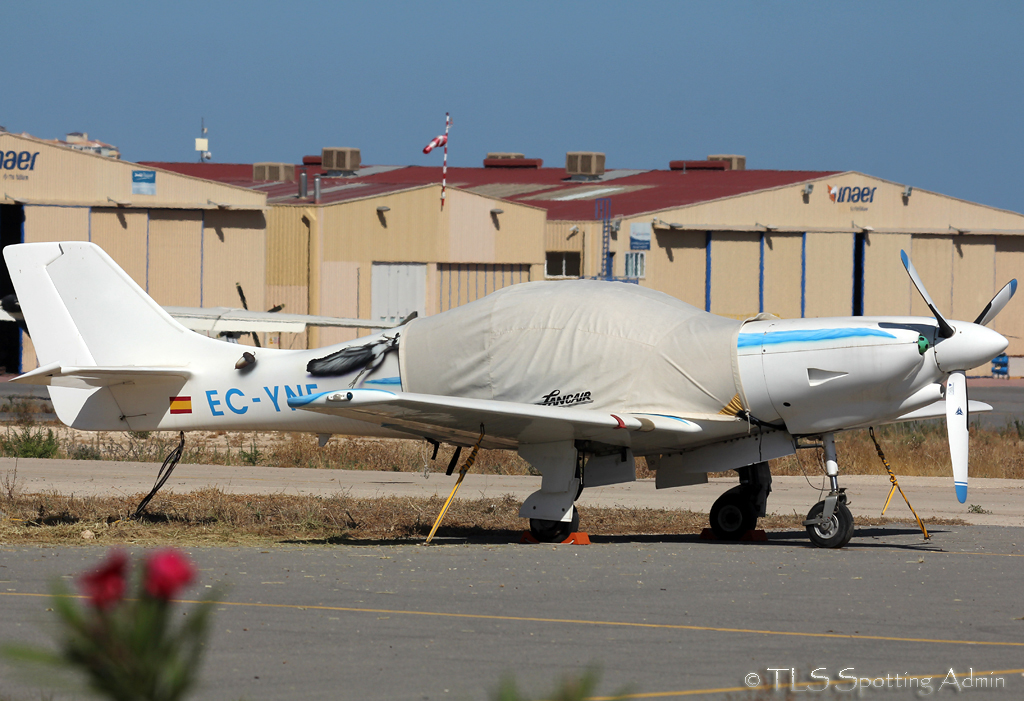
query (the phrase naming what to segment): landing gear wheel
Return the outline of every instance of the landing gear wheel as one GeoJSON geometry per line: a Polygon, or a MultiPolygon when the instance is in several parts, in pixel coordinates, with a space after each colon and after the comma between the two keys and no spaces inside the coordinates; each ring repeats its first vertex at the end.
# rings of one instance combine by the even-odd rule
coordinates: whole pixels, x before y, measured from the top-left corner
{"type": "Polygon", "coordinates": [[[530,519],[530,532],[537,541],[546,543],[561,542],[567,539],[570,534],[578,530],[580,519],[578,510],[574,506],[572,519],[568,522],[539,519],[530,519]]]}
{"type": "MultiPolygon", "coordinates": [[[[837,502],[831,521],[823,525],[807,525],[806,529],[811,542],[818,547],[825,548],[841,548],[848,544],[853,535],[854,523],[852,515],[845,503],[837,502]]],[[[821,501],[814,505],[807,514],[807,520],[818,518],[824,510],[825,502],[821,501]]]]}
{"type": "Polygon", "coordinates": [[[738,540],[745,533],[756,526],[757,517],[754,505],[748,496],[742,491],[736,491],[730,490],[719,497],[713,505],[710,512],[710,527],[718,540],[738,540]]]}

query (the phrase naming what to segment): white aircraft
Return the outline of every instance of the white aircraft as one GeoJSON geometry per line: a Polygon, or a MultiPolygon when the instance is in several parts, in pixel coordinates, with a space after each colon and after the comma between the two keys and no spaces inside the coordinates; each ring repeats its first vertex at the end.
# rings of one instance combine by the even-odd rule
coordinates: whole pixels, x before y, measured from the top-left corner
{"type": "Polygon", "coordinates": [[[525,499],[520,512],[539,541],[561,540],[579,525],[574,503],[584,488],[635,480],[634,456],[647,456],[659,488],[706,482],[708,472],[736,469],[741,483],[723,494],[711,508],[711,527],[721,539],[737,538],[765,514],[771,482],[768,460],[793,453],[808,438],[823,447],[831,489],[827,498],[812,507],[804,524],[813,543],[822,547],[843,547],[853,534],[853,520],[839,482],[834,432],[884,423],[946,415],[956,493],[961,503],[966,500],[968,444],[965,371],[988,361],[1006,349],[1006,338],[985,327],[1014,295],[1016,280],[1003,287],[973,323],[946,320],[938,311],[905,253],[902,262],[935,316],[780,319],[765,314],[742,322],[711,315],[662,293],[630,285],[603,281],[533,282],[505,288],[475,302],[347,343],[309,350],[241,349],[189,331],[160,307],[96,245],[82,242],[15,244],[3,250],[41,365],[12,381],[48,385],[55,410],[65,425],[88,430],[248,430],[313,432],[324,441],[334,434],[424,439],[464,446],[515,449],[542,474],[540,489],[525,499]]]}

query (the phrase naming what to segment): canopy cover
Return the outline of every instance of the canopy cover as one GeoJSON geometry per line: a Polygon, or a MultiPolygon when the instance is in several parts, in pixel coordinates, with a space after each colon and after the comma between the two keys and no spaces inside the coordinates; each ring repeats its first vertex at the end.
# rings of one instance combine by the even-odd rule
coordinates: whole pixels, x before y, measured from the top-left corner
{"type": "Polygon", "coordinates": [[[505,288],[472,303],[411,322],[401,334],[400,354],[402,389],[411,392],[637,413],[654,413],[693,417],[718,415],[737,393],[733,365],[740,322],[712,315],[663,293],[625,283],[582,280],[526,283],[505,288]]]}

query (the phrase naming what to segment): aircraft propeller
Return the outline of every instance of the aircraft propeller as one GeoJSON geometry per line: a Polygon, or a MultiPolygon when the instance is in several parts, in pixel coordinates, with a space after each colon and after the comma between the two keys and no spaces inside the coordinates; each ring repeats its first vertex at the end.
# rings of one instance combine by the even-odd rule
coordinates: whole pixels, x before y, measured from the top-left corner
{"type": "Polygon", "coordinates": [[[968,396],[965,371],[986,362],[1003,351],[1008,343],[1003,336],[985,326],[995,318],[1013,296],[1017,286],[1016,279],[1012,280],[996,294],[973,323],[963,323],[954,328],[941,314],[933,302],[908,255],[901,249],[901,259],[912,281],[936,319],[939,335],[934,348],[934,358],[939,370],[947,375],[946,398],[947,435],[949,443],[955,491],[959,502],[965,504],[967,495],[969,442],[968,419],[968,396]]]}

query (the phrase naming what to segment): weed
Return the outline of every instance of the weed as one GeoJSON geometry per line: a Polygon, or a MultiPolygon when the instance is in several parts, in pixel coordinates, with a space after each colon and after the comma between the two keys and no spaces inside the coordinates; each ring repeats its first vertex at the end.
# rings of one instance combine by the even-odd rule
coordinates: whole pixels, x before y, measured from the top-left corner
{"type": "Polygon", "coordinates": [[[241,449],[239,452],[239,456],[243,464],[255,466],[261,464],[265,456],[263,452],[256,443],[255,438],[251,439],[251,446],[250,450],[241,449]]]}
{"type": "Polygon", "coordinates": [[[985,509],[980,505],[974,504],[970,504],[967,510],[969,513],[980,514],[991,514],[992,511],[985,509]]]}
{"type": "Polygon", "coordinates": [[[45,458],[57,458],[60,451],[60,445],[52,429],[38,429],[28,425],[19,430],[8,430],[5,436],[0,436],[0,453],[8,457],[45,458]]]}
{"type": "Polygon", "coordinates": [[[0,478],[0,495],[5,501],[10,502],[14,501],[18,491],[17,479],[17,463],[12,470],[5,471],[0,478]]]}

